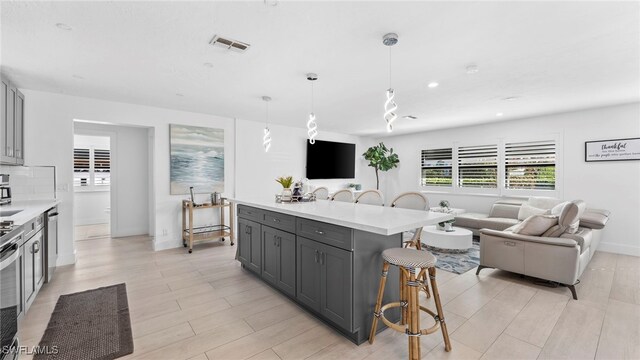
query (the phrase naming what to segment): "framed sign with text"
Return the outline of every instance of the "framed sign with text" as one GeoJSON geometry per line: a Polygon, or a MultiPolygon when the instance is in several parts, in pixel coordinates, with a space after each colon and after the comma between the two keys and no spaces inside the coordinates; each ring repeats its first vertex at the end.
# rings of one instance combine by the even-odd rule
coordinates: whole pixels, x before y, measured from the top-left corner
{"type": "Polygon", "coordinates": [[[585,162],[606,161],[640,160],[640,138],[628,138],[626,139],[617,139],[607,140],[589,141],[585,142],[585,162]]]}

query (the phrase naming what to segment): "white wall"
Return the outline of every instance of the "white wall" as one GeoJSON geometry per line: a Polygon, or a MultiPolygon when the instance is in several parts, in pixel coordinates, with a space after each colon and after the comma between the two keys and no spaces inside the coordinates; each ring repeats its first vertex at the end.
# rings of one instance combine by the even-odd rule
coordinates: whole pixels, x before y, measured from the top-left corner
{"type": "MultiPolygon", "coordinates": [[[[265,152],[262,143],[264,123],[244,120],[236,120],[236,131],[238,135],[236,142],[236,197],[243,198],[267,197],[271,198],[282,189],[281,185],[275,182],[275,177],[292,175],[295,180],[304,178],[306,171],[306,144],[307,134],[306,129],[289,127],[270,124],[272,145],[268,153],[265,152]]],[[[364,189],[375,188],[375,177],[373,168],[367,167],[367,163],[361,156],[369,146],[374,144],[373,139],[335,133],[320,131],[318,140],[356,143],[356,160],[355,179],[315,180],[309,182],[315,186],[326,186],[333,190],[344,188],[350,183],[361,183],[364,189]]]]}
{"type": "MultiPolygon", "coordinates": [[[[234,193],[234,148],[233,144],[234,134],[233,120],[216,116],[137,105],[63,95],[30,90],[25,89],[25,161],[26,165],[56,165],[58,190],[57,197],[63,201],[60,207],[60,248],[59,265],[75,263],[75,253],[73,241],[73,206],[72,185],[73,119],[99,121],[114,124],[148,127],[152,129],[153,157],[153,173],[149,175],[153,182],[154,201],[151,210],[155,216],[155,226],[151,235],[155,235],[154,246],[157,250],[179,245],[180,231],[179,215],[180,201],[184,196],[169,194],[169,124],[174,123],[208,127],[225,128],[225,137],[231,140],[225,144],[225,173],[226,185],[225,197],[234,193]]],[[[146,197],[141,199],[145,202],[149,202],[146,197]]]]}
{"type": "MultiPolygon", "coordinates": [[[[588,207],[608,209],[612,214],[609,222],[604,230],[600,250],[640,256],[640,161],[600,162],[584,162],[584,141],[636,137],[640,137],[640,104],[632,104],[530,118],[521,120],[426,132],[415,134],[382,138],[386,145],[393,147],[400,157],[400,168],[389,172],[384,187],[387,197],[406,191],[422,190],[419,185],[420,169],[420,150],[427,148],[451,145],[455,142],[480,144],[489,139],[558,134],[561,146],[558,184],[559,188],[557,196],[568,200],[579,199],[586,201],[588,207]]],[[[453,207],[463,208],[469,211],[486,213],[498,196],[459,194],[445,194],[429,193],[430,202],[435,205],[442,199],[448,199],[453,207]]]]}
{"type": "MultiPolygon", "coordinates": [[[[111,235],[117,237],[150,234],[155,230],[149,228],[149,160],[148,152],[149,132],[153,130],[148,127],[120,126],[75,122],[74,129],[75,134],[94,135],[110,135],[110,144],[112,164],[111,175],[111,193],[106,201],[107,206],[111,202],[111,235]]],[[[76,213],[86,211],[87,214],[96,214],[105,203],[104,195],[90,194],[96,202],[85,204],[86,192],[75,192],[75,207],[76,213]]],[[[75,135],[76,143],[92,136],[75,135]]],[[[79,220],[88,215],[76,214],[76,226],[79,220]]]]}

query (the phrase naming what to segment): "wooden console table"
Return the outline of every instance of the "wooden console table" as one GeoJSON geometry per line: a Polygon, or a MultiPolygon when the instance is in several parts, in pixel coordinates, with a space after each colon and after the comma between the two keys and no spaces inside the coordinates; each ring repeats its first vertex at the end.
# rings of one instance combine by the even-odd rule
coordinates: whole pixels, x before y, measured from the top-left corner
{"type": "Polygon", "coordinates": [[[194,206],[192,202],[188,200],[182,200],[182,236],[183,246],[189,248],[188,252],[192,254],[193,244],[195,242],[209,240],[221,239],[225,242],[225,237],[229,238],[231,247],[234,245],[234,233],[233,229],[234,215],[234,208],[232,203],[228,202],[221,204],[215,205],[208,203],[196,205],[194,206]],[[220,224],[193,227],[193,216],[194,210],[203,209],[215,209],[220,208],[220,224]],[[225,225],[225,208],[228,209],[230,226],[225,225]]]}

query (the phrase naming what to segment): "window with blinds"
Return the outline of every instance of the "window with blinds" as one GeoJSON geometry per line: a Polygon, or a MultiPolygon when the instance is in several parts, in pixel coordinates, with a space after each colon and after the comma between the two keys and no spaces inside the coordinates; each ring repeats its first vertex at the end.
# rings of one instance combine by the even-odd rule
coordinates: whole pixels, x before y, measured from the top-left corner
{"type": "Polygon", "coordinates": [[[91,164],[90,149],[86,148],[74,148],[74,186],[88,186],[90,183],[91,171],[91,164]]]}
{"type": "Polygon", "coordinates": [[[94,169],[94,184],[98,186],[110,185],[110,169],[111,165],[110,160],[110,150],[98,149],[93,149],[94,169]]]}
{"type": "Polygon", "coordinates": [[[458,186],[466,188],[497,188],[498,158],[498,147],[495,145],[471,146],[458,147],[458,186]]]}
{"type": "Polygon", "coordinates": [[[505,143],[505,189],[512,189],[555,190],[556,145],[554,140],[547,141],[523,142],[505,143]]]}
{"type": "Polygon", "coordinates": [[[441,148],[439,149],[434,149],[422,150],[421,155],[421,184],[424,186],[442,186],[451,187],[453,182],[452,165],[453,161],[452,154],[452,148],[441,148]]]}

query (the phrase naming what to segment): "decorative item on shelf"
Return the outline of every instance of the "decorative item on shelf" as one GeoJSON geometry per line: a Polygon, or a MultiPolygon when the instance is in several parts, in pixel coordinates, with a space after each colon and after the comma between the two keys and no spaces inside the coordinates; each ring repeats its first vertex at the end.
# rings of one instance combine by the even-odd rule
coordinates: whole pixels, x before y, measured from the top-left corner
{"type": "Polygon", "coordinates": [[[350,183],[349,186],[349,188],[351,188],[356,191],[360,191],[362,187],[361,184],[354,183],[350,183]]]}
{"type": "Polygon", "coordinates": [[[439,203],[439,204],[441,208],[442,212],[448,212],[450,208],[450,203],[446,200],[441,200],[439,203]]]}
{"type": "Polygon", "coordinates": [[[211,194],[211,204],[214,205],[218,205],[222,204],[221,199],[221,194],[217,192],[215,192],[211,194]]]}
{"type": "Polygon", "coordinates": [[[315,143],[315,139],[318,134],[317,128],[318,128],[316,121],[316,116],[314,112],[314,101],[313,82],[317,80],[318,78],[317,74],[313,73],[309,73],[305,76],[311,83],[311,111],[309,115],[309,118],[307,122],[308,135],[309,143],[313,145],[315,143]]]}
{"type": "Polygon", "coordinates": [[[263,96],[262,99],[266,104],[266,113],[265,124],[263,140],[263,146],[265,150],[265,152],[268,152],[271,146],[271,141],[270,130],[268,126],[269,114],[268,103],[272,100],[271,97],[267,96],[263,96]]]}
{"type": "Polygon", "coordinates": [[[194,192],[194,187],[192,186],[189,188],[190,192],[190,196],[191,202],[194,206],[196,205],[195,201],[194,192]]]}
{"type": "Polygon", "coordinates": [[[295,197],[300,197],[304,194],[302,188],[303,190],[303,185],[301,180],[298,181],[293,184],[293,191],[292,195],[295,197]]]}
{"type": "Polygon", "coordinates": [[[393,148],[387,148],[382,142],[377,145],[369,148],[367,150],[363,155],[364,159],[370,162],[367,166],[374,167],[376,176],[376,189],[379,190],[379,171],[389,171],[390,169],[398,167],[399,159],[398,155],[393,152],[393,148]]]}
{"type": "Polygon", "coordinates": [[[386,100],[384,106],[385,113],[384,114],[384,118],[387,124],[387,131],[392,133],[393,127],[393,122],[397,119],[397,115],[395,112],[398,107],[394,100],[395,96],[395,92],[391,85],[391,47],[398,43],[398,35],[394,33],[389,33],[383,36],[383,44],[389,48],[389,87],[386,91],[386,100]]]}
{"type": "Polygon", "coordinates": [[[276,177],[276,182],[280,183],[283,187],[282,193],[281,194],[282,198],[281,196],[282,201],[291,201],[293,194],[292,189],[290,188],[293,183],[293,178],[292,176],[288,176],[286,177],[282,176],[277,178],[276,177]]]}

